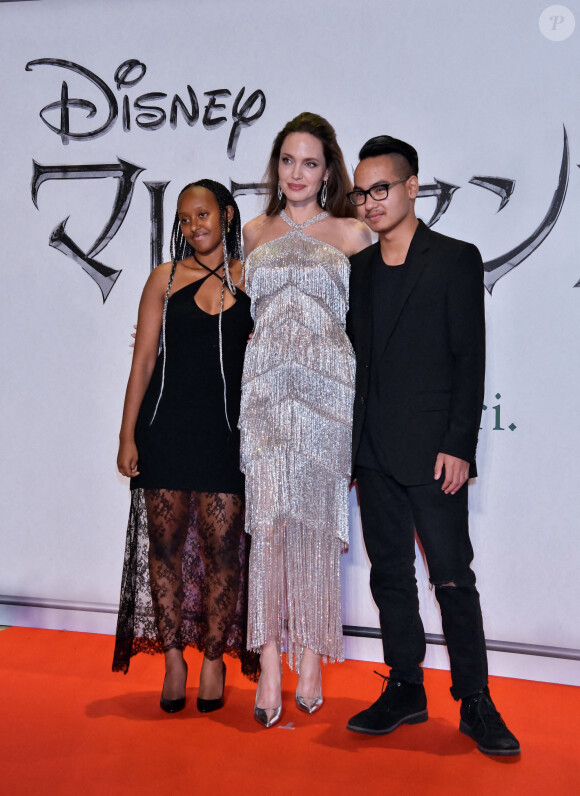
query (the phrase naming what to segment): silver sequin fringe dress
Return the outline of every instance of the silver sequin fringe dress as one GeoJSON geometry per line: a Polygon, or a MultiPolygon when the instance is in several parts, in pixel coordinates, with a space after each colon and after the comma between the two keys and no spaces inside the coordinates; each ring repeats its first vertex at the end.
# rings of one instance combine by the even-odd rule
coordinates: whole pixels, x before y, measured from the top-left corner
{"type": "Polygon", "coordinates": [[[248,649],[258,650],[267,641],[276,640],[286,652],[289,666],[298,666],[304,647],[322,655],[325,661],[344,660],[341,617],[340,554],[348,547],[348,498],[355,371],[354,353],[344,330],[348,299],[349,260],[337,249],[306,234],[304,228],[327,216],[326,212],[296,226],[284,213],[280,214],[292,229],[280,238],[259,246],[248,256],[246,283],[255,324],[254,335],[247,347],[243,374],[240,422],[241,440],[241,468],[246,476],[246,531],[252,535],[248,603],[248,649]]]}

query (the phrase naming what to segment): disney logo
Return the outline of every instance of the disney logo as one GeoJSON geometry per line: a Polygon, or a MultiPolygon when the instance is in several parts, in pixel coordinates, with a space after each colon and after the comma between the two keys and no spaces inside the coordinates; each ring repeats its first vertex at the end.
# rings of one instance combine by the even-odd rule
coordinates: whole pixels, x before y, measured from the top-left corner
{"type": "MultiPolygon", "coordinates": [[[[107,83],[87,68],[68,60],[45,58],[29,61],[26,65],[26,71],[32,71],[34,66],[45,65],[67,69],[89,81],[101,94],[107,119],[90,129],[73,131],[71,127],[71,115],[79,111],[84,112],[84,119],[92,119],[98,115],[97,105],[89,99],[70,97],[67,80],[62,81],[60,99],[43,107],[39,114],[45,125],[61,137],[63,145],[67,145],[71,140],[80,141],[92,140],[109,132],[117,121],[120,112],[124,132],[129,132],[133,124],[139,128],[152,131],[162,128],[168,120],[171,128],[176,129],[179,114],[188,126],[194,126],[200,118],[200,103],[194,89],[187,84],[187,101],[178,94],[174,94],[170,102],[164,103],[170,95],[157,91],[144,93],[131,100],[128,93],[124,93],[118,98],[107,83]],[[58,122],[53,124],[50,117],[58,114],[58,122]]],[[[262,89],[256,89],[244,99],[246,88],[242,87],[237,93],[229,109],[229,98],[233,96],[228,88],[213,89],[202,92],[207,99],[203,106],[202,125],[206,130],[215,130],[227,122],[232,123],[227,146],[228,159],[234,160],[241,130],[254,124],[264,113],[266,106],[266,98],[262,89]]],[[[120,64],[113,75],[117,90],[130,89],[140,83],[147,71],[146,64],[132,58],[120,64]]]]}

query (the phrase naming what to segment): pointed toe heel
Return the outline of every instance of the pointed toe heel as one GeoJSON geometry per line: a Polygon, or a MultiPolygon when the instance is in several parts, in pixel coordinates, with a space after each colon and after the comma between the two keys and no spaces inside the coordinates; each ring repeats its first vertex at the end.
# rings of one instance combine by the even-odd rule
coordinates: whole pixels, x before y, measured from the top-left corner
{"type": "Polygon", "coordinates": [[[265,728],[270,728],[279,722],[281,717],[282,709],[281,705],[275,708],[260,708],[255,703],[254,710],[254,717],[258,723],[262,725],[265,728]]]}
{"type": "MultiPolygon", "coordinates": [[[[179,712],[185,708],[186,700],[185,696],[175,699],[166,699],[163,694],[165,683],[166,675],[165,675],[163,688],[160,700],[160,706],[163,711],[171,714],[179,712]]],[[[186,681],[187,679],[187,664],[185,665],[186,675],[186,681]]]]}
{"type": "Polygon", "coordinates": [[[161,697],[160,701],[160,705],[161,709],[167,713],[175,713],[179,712],[185,708],[186,701],[185,697],[171,700],[161,697]]]}
{"type": "Polygon", "coordinates": [[[197,700],[197,710],[202,713],[209,713],[221,709],[224,705],[226,670],[226,666],[223,662],[223,688],[221,697],[209,700],[198,697],[197,700]]]}
{"type": "Polygon", "coordinates": [[[296,693],[296,704],[299,709],[304,712],[308,714],[312,714],[318,711],[322,707],[323,703],[323,699],[322,695],[313,699],[305,698],[296,693]]]}

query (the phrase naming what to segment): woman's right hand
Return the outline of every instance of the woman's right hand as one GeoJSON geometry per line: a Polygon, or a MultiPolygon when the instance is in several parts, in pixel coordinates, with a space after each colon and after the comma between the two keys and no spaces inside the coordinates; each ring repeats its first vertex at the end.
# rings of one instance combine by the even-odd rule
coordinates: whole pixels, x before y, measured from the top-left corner
{"type": "Polygon", "coordinates": [[[138,464],[138,453],[136,445],[133,441],[120,441],[119,450],[117,460],[117,466],[120,473],[125,476],[130,478],[138,476],[140,474],[137,468],[138,464]]]}

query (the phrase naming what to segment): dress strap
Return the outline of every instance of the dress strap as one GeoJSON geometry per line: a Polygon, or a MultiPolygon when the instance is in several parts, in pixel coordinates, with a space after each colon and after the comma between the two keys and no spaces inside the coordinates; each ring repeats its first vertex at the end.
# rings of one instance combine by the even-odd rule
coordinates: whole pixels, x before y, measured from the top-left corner
{"type": "Polygon", "coordinates": [[[296,231],[301,231],[311,225],[328,217],[330,215],[326,210],[316,215],[299,224],[295,222],[286,214],[283,208],[279,214],[283,221],[296,231]]]}
{"type": "Polygon", "coordinates": [[[203,279],[207,279],[209,276],[213,275],[221,281],[223,281],[224,277],[223,275],[220,275],[216,272],[225,265],[223,260],[216,268],[212,269],[198,260],[194,252],[193,256],[197,264],[209,272],[203,279]]]}

